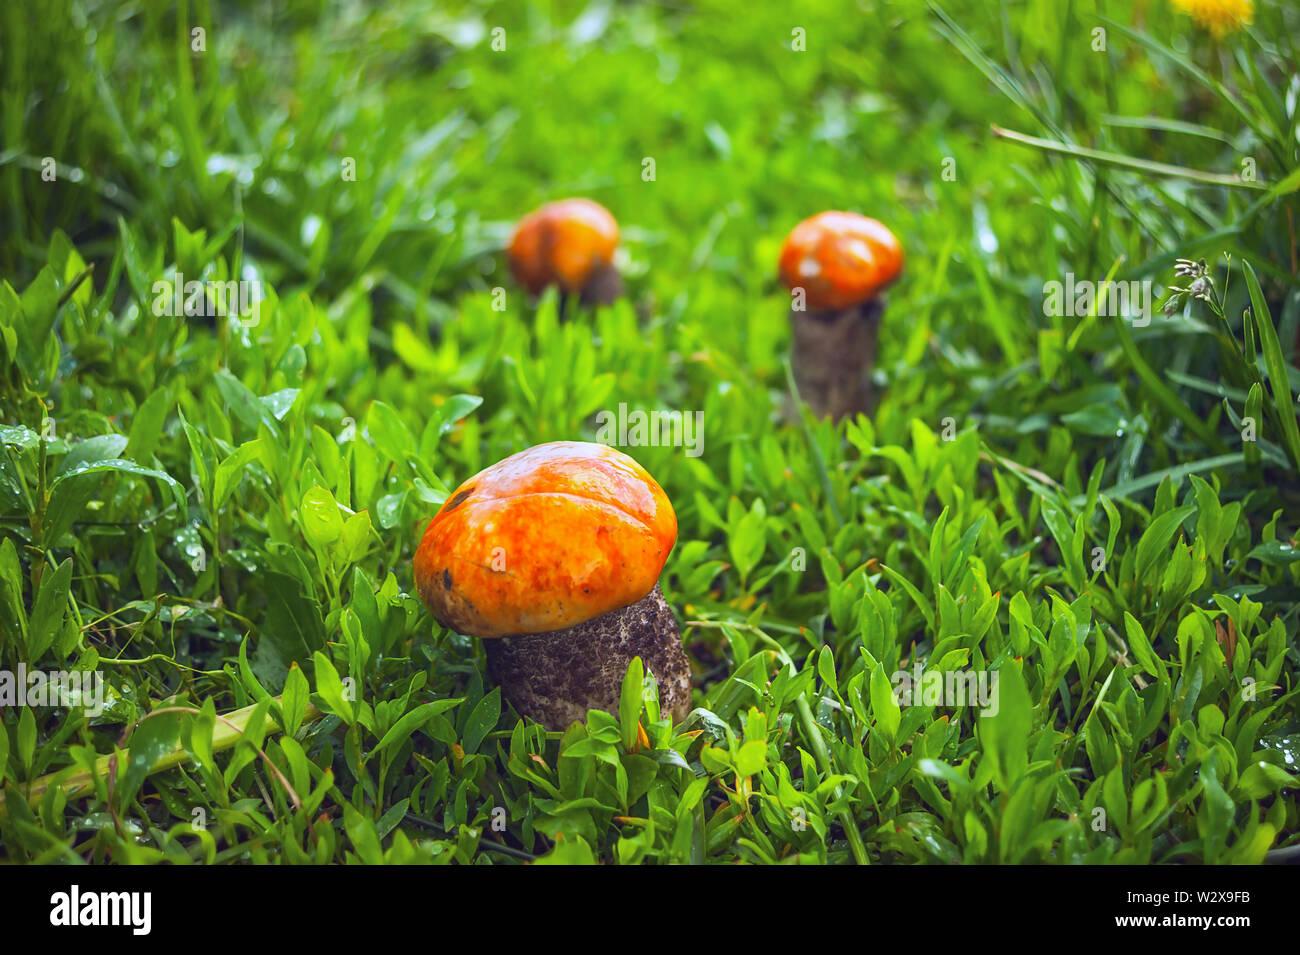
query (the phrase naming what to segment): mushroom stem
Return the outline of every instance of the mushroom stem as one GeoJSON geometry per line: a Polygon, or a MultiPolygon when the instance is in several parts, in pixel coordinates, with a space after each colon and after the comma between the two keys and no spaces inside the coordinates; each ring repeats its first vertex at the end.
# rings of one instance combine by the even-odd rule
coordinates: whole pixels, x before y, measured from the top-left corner
{"type": "Polygon", "coordinates": [[[623,283],[617,268],[611,264],[601,264],[595,268],[580,292],[580,300],[583,305],[610,305],[623,294],[623,283]]]}
{"type": "Polygon", "coordinates": [[[883,306],[877,298],[845,309],[813,309],[790,312],[793,334],[791,366],[800,395],[818,417],[829,416],[836,420],[861,413],[868,414],[874,407],[876,397],[871,382],[871,372],[875,362],[878,335],[883,306]]]}
{"type": "Polygon", "coordinates": [[[517,711],[558,732],[575,721],[583,721],[591,708],[617,714],[623,678],[633,658],[640,656],[648,674],[656,678],[661,712],[679,723],[690,711],[691,682],[689,665],[683,650],[677,623],[658,585],[642,600],[568,628],[543,633],[484,640],[490,674],[517,711]]]}

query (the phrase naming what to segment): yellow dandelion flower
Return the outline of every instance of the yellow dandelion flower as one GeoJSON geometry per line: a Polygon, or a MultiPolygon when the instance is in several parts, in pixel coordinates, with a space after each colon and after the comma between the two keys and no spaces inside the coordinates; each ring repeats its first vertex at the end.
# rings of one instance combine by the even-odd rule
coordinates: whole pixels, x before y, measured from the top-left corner
{"type": "Polygon", "coordinates": [[[1173,7],[1192,17],[1194,21],[1220,39],[1229,33],[1234,32],[1253,22],[1254,8],[1254,0],[1173,0],[1173,7]]]}

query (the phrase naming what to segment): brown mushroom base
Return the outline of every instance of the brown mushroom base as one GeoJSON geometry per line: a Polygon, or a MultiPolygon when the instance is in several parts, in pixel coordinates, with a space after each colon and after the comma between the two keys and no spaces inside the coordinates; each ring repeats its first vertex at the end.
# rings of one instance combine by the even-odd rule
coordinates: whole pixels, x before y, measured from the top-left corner
{"type": "Polygon", "coordinates": [[[617,714],[624,675],[633,658],[640,656],[647,672],[657,679],[661,713],[680,723],[690,711],[691,677],[676,621],[657,583],[651,593],[636,603],[567,629],[538,634],[484,640],[490,674],[517,711],[558,732],[575,721],[583,721],[591,708],[617,714]]]}
{"type": "Polygon", "coordinates": [[[603,265],[595,268],[581,291],[580,302],[585,306],[611,304],[623,294],[623,282],[617,268],[612,265],[603,265]]]}
{"type": "Polygon", "coordinates": [[[791,367],[800,396],[818,417],[829,416],[836,420],[861,413],[870,413],[876,402],[870,376],[875,362],[880,319],[884,309],[877,299],[858,306],[840,310],[790,311],[793,334],[791,367]]]}

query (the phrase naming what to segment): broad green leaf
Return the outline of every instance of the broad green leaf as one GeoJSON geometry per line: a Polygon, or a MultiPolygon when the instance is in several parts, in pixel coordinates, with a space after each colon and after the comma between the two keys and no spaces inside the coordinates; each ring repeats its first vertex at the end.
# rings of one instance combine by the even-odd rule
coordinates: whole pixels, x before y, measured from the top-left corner
{"type": "Polygon", "coordinates": [[[533,865],[596,865],[596,860],[590,846],[581,836],[571,835],[558,840],[552,850],[534,861],[533,865]]]}
{"type": "Polygon", "coordinates": [[[257,459],[262,450],[262,440],[258,438],[240,445],[236,451],[218,464],[213,478],[213,509],[217,511],[221,510],[242,479],[244,471],[257,459]]]}
{"type": "Polygon", "coordinates": [[[129,755],[125,769],[121,776],[117,792],[121,806],[126,807],[136,794],[151,768],[176,746],[179,737],[180,713],[162,713],[156,716],[149,716],[140,722],[131,733],[127,743],[129,755]]]}
{"type": "Polygon", "coordinates": [[[89,438],[72,444],[56,470],[55,477],[84,469],[88,466],[102,462],[118,460],[128,444],[127,436],[115,434],[106,434],[89,438]]]}
{"type": "Polygon", "coordinates": [[[1033,709],[1019,665],[1009,661],[996,671],[997,680],[993,687],[993,704],[978,719],[979,736],[984,748],[984,758],[991,760],[1000,791],[1007,793],[1024,774],[1028,765],[1028,748],[1033,709]]]}
{"type": "Polygon", "coordinates": [[[304,534],[308,541],[314,548],[321,550],[338,539],[343,534],[344,522],[337,503],[332,494],[323,488],[316,486],[307,490],[303,496],[299,512],[304,534]]]}
{"type": "Polygon", "coordinates": [[[1166,553],[1171,542],[1183,521],[1196,510],[1195,505],[1187,505],[1161,515],[1152,521],[1139,539],[1136,551],[1136,572],[1135,577],[1139,584],[1152,584],[1151,572],[1155,565],[1166,553]]]}
{"type": "Polygon", "coordinates": [[[463,697],[433,701],[422,704],[404,715],[391,727],[372,751],[372,755],[377,754],[390,747],[400,746],[417,730],[435,716],[452,708],[462,702],[463,697]]]}
{"type": "Polygon", "coordinates": [[[72,573],[72,558],[67,558],[52,572],[46,567],[28,624],[28,647],[29,661],[36,664],[54,642],[62,629],[69,599],[72,573]]]}
{"type": "Polygon", "coordinates": [[[301,725],[310,696],[309,683],[296,661],[290,665],[281,699],[281,712],[283,716],[285,733],[289,736],[293,736],[301,725]]]}
{"type": "Polygon", "coordinates": [[[619,713],[621,737],[624,751],[630,753],[637,751],[639,721],[643,706],[644,667],[641,658],[637,655],[630,663],[624,675],[620,694],[619,713]]]}
{"type": "Polygon", "coordinates": [[[882,664],[877,664],[872,673],[870,683],[870,690],[872,713],[876,721],[875,727],[891,745],[895,744],[902,713],[899,704],[895,697],[893,687],[882,664]]]}
{"type": "Polygon", "coordinates": [[[500,717],[501,709],[501,688],[494,688],[480,700],[471,712],[466,724],[462,742],[465,753],[476,753],[487,735],[496,725],[500,717]]]}
{"type": "Polygon", "coordinates": [[[761,771],[766,764],[767,745],[765,740],[750,740],[742,745],[735,756],[735,772],[742,776],[751,776],[761,771]]]}
{"type": "Polygon", "coordinates": [[[324,709],[337,715],[350,725],[355,721],[355,709],[333,664],[322,652],[316,651],[313,655],[317,692],[324,704],[324,709]]]}

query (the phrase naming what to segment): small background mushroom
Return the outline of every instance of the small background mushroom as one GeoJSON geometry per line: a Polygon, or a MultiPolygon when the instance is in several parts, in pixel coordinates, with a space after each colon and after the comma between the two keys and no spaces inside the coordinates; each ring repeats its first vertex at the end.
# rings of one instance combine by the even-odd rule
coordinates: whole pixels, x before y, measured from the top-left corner
{"type": "Polygon", "coordinates": [[[794,294],[790,312],[792,328],[792,371],[800,394],[816,415],[837,419],[871,411],[876,397],[871,382],[883,305],[879,294],[900,275],[903,262],[902,247],[889,229],[876,220],[852,212],[826,211],[801,221],[789,234],[782,247],[779,263],[780,278],[794,294]]]}
{"type": "Polygon", "coordinates": [[[563,295],[577,295],[583,304],[610,304],[622,294],[622,280],[613,262],[620,235],[617,221],[605,207],[586,198],[570,198],[547,204],[525,216],[516,226],[506,251],[514,278],[533,295],[537,295],[550,285],[558,285],[563,295]]]}

